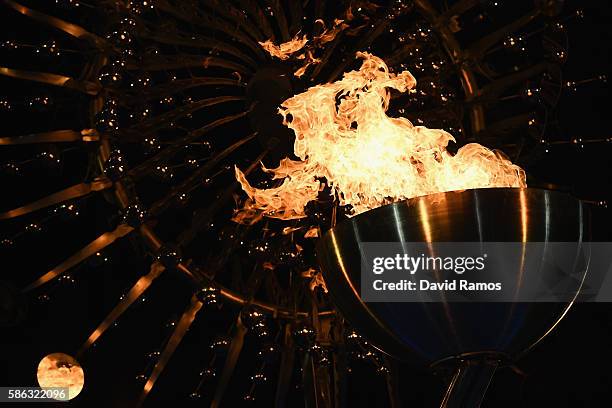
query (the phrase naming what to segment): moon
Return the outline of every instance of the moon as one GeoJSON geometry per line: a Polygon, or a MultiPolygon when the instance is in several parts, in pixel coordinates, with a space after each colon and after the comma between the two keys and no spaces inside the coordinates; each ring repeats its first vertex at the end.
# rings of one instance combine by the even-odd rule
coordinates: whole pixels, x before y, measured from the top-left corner
{"type": "Polygon", "coordinates": [[[40,362],[37,369],[37,380],[41,388],[50,387],[68,387],[68,400],[75,398],[82,390],[84,385],[84,372],[77,360],[69,355],[62,353],[53,353],[44,357],[40,362]]]}

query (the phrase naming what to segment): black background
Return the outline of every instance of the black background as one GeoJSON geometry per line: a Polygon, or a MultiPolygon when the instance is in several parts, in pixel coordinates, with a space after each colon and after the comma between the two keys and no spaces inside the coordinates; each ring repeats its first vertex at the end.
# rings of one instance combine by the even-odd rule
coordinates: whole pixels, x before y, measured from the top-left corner
{"type": "MultiPolygon", "coordinates": [[[[28,298],[28,316],[19,326],[0,329],[0,386],[34,386],[36,366],[45,354],[61,351],[72,354],[135,279],[145,272],[150,261],[143,258],[139,243],[128,240],[119,242],[106,252],[112,262],[100,265],[88,261],[73,272],[75,284],[56,284],[28,298]],[[51,300],[40,302],[35,296],[46,292],[51,300]]],[[[576,304],[554,332],[529,355],[517,363],[518,370],[503,368],[496,374],[485,400],[484,407],[610,407],[612,383],[612,311],[609,304],[576,304]]],[[[143,302],[126,313],[117,326],[108,331],[83,361],[86,384],[83,393],[67,406],[132,406],[142,386],[135,378],[147,365],[147,353],[158,350],[171,329],[165,324],[178,317],[187,304],[191,291],[190,284],[177,275],[166,274],[153,286],[143,302]]],[[[1,279],[22,287],[101,232],[109,229],[115,211],[110,204],[84,199],[80,217],[70,220],[54,219],[40,234],[27,235],[2,253],[1,279]]],[[[215,388],[213,384],[203,388],[204,400],[192,402],[188,396],[198,380],[198,372],[209,363],[211,340],[228,329],[235,312],[230,306],[219,310],[203,310],[150,395],[147,406],[202,406],[215,388]]],[[[582,150],[570,145],[557,146],[527,171],[539,180],[565,186],[578,197],[596,201],[610,199],[612,144],[586,144],[582,150]]],[[[572,24],[568,62],[564,68],[564,75],[575,80],[599,75],[610,70],[610,56],[612,5],[606,1],[574,1],[567,4],[568,9],[579,6],[585,10],[585,20],[572,24]]],[[[612,115],[609,86],[598,82],[581,88],[562,99],[560,106],[561,129],[565,137],[599,138],[612,136],[612,115]]],[[[32,168],[19,177],[4,177],[1,184],[2,208],[8,209],[79,180],[88,156],[76,153],[61,169],[32,168]]],[[[444,382],[424,370],[402,367],[400,385],[405,406],[437,407],[444,390],[444,382]]],[[[367,364],[355,363],[350,378],[350,406],[388,406],[384,379],[367,364]]],[[[62,115],[79,115],[73,111],[63,112],[60,101],[56,118],[22,111],[1,113],[2,136],[18,134],[25,128],[61,128],[62,115]]],[[[254,371],[255,348],[248,341],[225,400],[226,407],[240,403],[250,384],[249,377],[254,371]]],[[[45,38],[45,33],[14,12],[1,8],[2,39],[14,39],[26,31],[30,37],[45,38]]],[[[20,97],[35,93],[31,84],[0,77],[0,96],[20,97]]],[[[258,389],[256,406],[270,406],[274,395],[275,364],[269,368],[270,383],[258,389]]],[[[600,209],[595,217],[601,239],[609,239],[610,216],[608,210],[600,209]]],[[[0,227],[3,236],[10,236],[24,227],[21,223],[3,222],[0,227]]],[[[32,151],[2,148],[0,154],[4,161],[21,155],[31,155],[32,151]]],[[[292,391],[290,406],[301,406],[300,388],[292,391]]],[[[10,67],[12,63],[5,54],[0,65],[10,67]]]]}

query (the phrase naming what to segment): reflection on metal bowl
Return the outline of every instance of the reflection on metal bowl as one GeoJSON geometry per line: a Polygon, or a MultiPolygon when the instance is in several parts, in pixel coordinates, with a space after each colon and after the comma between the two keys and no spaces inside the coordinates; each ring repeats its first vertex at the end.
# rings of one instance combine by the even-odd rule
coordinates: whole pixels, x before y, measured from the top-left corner
{"type": "MultiPolygon", "coordinates": [[[[323,271],[326,284],[336,304],[347,320],[371,342],[385,352],[400,359],[425,364],[431,364],[444,359],[482,353],[494,353],[513,359],[528,350],[552,330],[571,306],[572,301],[551,303],[422,303],[362,302],[360,295],[361,242],[573,242],[578,246],[588,238],[586,214],[581,202],[567,194],[541,189],[491,188],[433,194],[387,205],[367,212],[340,223],[323,236],[317,248],[318,259],[323,271]]],[[[529,271],[513,271],[517,274],[529,271]]]]}

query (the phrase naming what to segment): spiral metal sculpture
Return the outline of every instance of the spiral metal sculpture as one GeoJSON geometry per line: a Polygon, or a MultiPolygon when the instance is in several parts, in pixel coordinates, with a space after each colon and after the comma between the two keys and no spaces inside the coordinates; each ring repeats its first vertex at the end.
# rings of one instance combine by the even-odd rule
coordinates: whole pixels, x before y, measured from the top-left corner
{"type": "MultiPolygon", "coordinates": [[[[309,204],[306,218],[284,222],[270,218],[249,226],[231,221],[235,209],[244,198],[232,168],[236,164],[260,187],[274,185],[259,172],[260,161],[269,166],[292,154],[293,137],[275,110],[282,101],[314,85],[334,81],[356,65],[355,52],[370,51],[381,57],[392,71],[411,70],[420,81],[416,93],[394,95],[389,113],[453,133],[459,145],[474,141],[504,151],[516,162],[526,167],[554,145],[610,142],[602,139],[558,140],[555,130],[555,109],[564,89],[581,84],[563,79],[562,67],[568,56],[566,24],[581,13],[564,11],[562,1],[523,2],[524,11],[508,14],[498,2],[473,0],[427,1],[306,0],[302,1],[136,0],[83,2],[76,0],[58,0],[51,5],[2,0],[5,14],[41,31],[2,43],[3,52],[15,56],[1,65],[0,73],[33,92],[29,100],[21,93],[0,101],[0,108],[24,119],[0,140],[8,160],[3,170],[13,175],[36,159],[56,168],[65,160],[81,163],[82,174],[63,175],[63,188],[17,199],[13,208],[0,214],[1,222],[18,224],[18,233],[3,238],[8,247],[25,232],[36,230],[51,218],[97,208],[91,202],[105,202],[109,207],[111,229],[87,238],[76,251],[24,286],[23,294],[45,296],[45,289],[54,282],[73,279],[77,266],[87,260],[105,259],[105,250],[119,240],[131,239],[139,256],[150,260],[150,270],[134,280],[126,293],[73,352],[77,359],[85,359],[89,350],[114,323],[164,275],[187,278],[193,289],[182,316],[172,325],[171,333],[144,377],[140,402],[146,399],[191,325],[204,313],[214,313],[221,306],[231,311],[232,320],[227,333],[213,340],[212,348],[224,350],[224,360],[214,353],[191,397],[202,398],[201,388],[212,381],[214,391],[205,396],[212,407],[221,405],[246,341],[258,344],[260,356],[244,398],[251,401],[271,370],[279,371],[272,403],[282,407],[293,392],[292,374],[301,366],[301,395],[309,406],[341,406],[345,403],[348,359],[368,360],[387,381],[391,406],[397,406],[398,391],[393,374],[396,366],[349,328],[328,298],[313,255],[317,231],[327,230],[348,213],[331,198],[309,204]],[[317,61],[306,67],[301,60],[273,58],[261,45],[268,40],[278,45],[304,34],[310,38],[333,32],[329,39],[309,50],[317,61]],[[29,109],[35,109],[49,123],[27,121],[29,109]],[[281,356],[274,362],[264,356],[276,353],[281,356]]],[[[20,310],[8,321],[19,321],[20,310]]]]}

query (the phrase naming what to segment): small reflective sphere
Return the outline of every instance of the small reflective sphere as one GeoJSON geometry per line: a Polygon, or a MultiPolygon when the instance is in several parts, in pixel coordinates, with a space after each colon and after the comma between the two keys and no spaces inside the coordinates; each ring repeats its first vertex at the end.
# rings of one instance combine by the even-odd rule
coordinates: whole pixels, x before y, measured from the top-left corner
{"type": "Polygon", "coordinates": [[[41,388],[54,387],[68,387],[68,400],[72,399],[79,395],[83,388],[84,384],[84,372],[77,360],[69,355],[62,353],[53,353],[44,357],[40,362],[37,369],[37,380],[41,388]]]}

